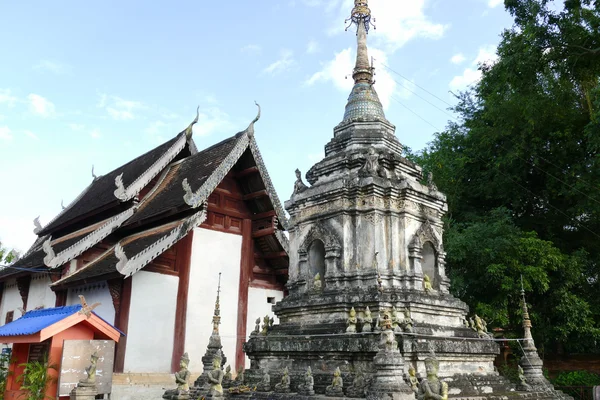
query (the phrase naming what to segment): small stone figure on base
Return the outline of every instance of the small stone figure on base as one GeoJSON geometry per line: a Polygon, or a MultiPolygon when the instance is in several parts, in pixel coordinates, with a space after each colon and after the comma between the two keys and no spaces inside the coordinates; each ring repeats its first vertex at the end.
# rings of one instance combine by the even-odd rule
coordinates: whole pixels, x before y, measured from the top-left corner
{"type": "Polygon", "coordinates": [[[402,322],[401,321],[401,325],[403,332],[408,333],[412,333],[413,331],[413,321],[411,317],[410,311],[409,309],[405,307],[404,310],[404,318],[402,322]]]}
{"type": "Polygon", "coordinates": [[[244,384],[245,383],[245,379],[244,374],[245,374],[245,370],[244,366],[242,366],[238,369],[236,377],[234,381],[236,386],[239,386],[244,384]]]}
{"type": "Polygon", "coordinates": [[[402,331],[400,327],[400,319],[398,315],[398,311],[394,305],[392,308],[391,314],[391,318],[392,328],[395,332],[400,332],[402,331]]]}
{"type": "Polygon", "coordinates": [[[79,381],[78,386],[95,386],[96,382],[96,374],[97,362],[99,357],[96,351],[91,355],[90,359],[91,363],[85,370],[86,373],[88,377],[79,381]]]}
{"type": "Polygon", "coordinates": [[[260,321],[261,321],[260,317],[256,319],[255,324],[255,329],[251,332],[251,336],[255,336],[259,334],[260,332],[260,321]]]}
{"type": "Polygon", "coordinates": [[[231,367],[229,364],[226,368],[224,376],[222,380],[222,387],[224,388],[228,388],[232,386],[233,379],[232,376],[231,371],[231,367]]]}
{"type": "Polygon", "coordinates": [[[269,324],[270,320],[268,315],[266,315],[263,319],[263,323],[261,332],[260,333],[261,335],[266,336],[268,332],[269,328],[269,324]]]}
{"type": "Polygon", "coordinates": [[[210,386],[208,397],[215,398],[219,399],[224,398],[223,391],[222,382],[224,374],[221,368],[221,361],[222,359],[220,350],[218,351],[213,360],[213,370],[209,372],[207,376],[207,380],[210,386]]]}
{"type": "Polygon", "coordinates": [[[446,382],[440,381],[438,377],[439,361],[433,357],[429,357],[425,359],[425,364],[427,375],[427,377],[421,381],[419,391],[417,398],[419,400],[448,400],[448,386],[446,382]]]}
{"type": "Polygon", "coordinates": [[[349,318],[347,320],[347,326],[346,333],[355,333],[357,332],[356,327],[357,321],[356,312],[354,308],[355,307],[352,307],[349,314],[349,318]]]}
{"type": "Polygon", "coordinates": [[[322,282],[321,278],[320,273],[317,273],[314,278],[313,283],[312,289],[315,291],[321,291],[322,289],[322,282]]]}
{"type": "Polygon", "coordinates": [[[80,380],[76,387],[74,387],[70,393],[70,399],[79,400],[91,400],[95,399],[98,391],[96,385],[96,370],[97,362],[99,358],[95,351],[91,356],[91,364],[85,370],[87,378],[80,380]]]}
{"type": "Polygon", "coordinates": [[[310,366],[309,365],[305,374],[304,383],[299,384],[298,387],[298,393],[305,396],[311,396],[315,395],[314,388],[314,379],[312,375],[312,371],[310,366]]]}
{"type": "Polygon", "coordinates": [[[423,287],[424,291],[428,294],[433,294],[437,292],[433,289],[433,288],[430,277],[426,274],[425,274],[423,278],[423,287]]]}
{"type": "Polygon", "coordinates": [[[363,323],[362,328],[362,332],[371,332],[373,329],[373,319],[369,307],[367,306],[364,312],[363,323]]]}
{"type": "Polygon", "coordinates": [[[408,380],[412,390],[417,394],[418,394],[419,388],[419,384],[418,380],[416,376],[416,372],[415,368],[411,366],[408,371],[409,372],[409,376],[408,380]]]}
{"type": "Polygon", "coordinates": [[[339,367],[335,369],[333,381],[331,385],[326,387],[326,396],[331,397],[344,397],[343,390],[343,381],[339,367]]]}
{"type": "Polygon", "coordinates": [[[367,386],[367,382],[361,369],[358,369],[353,380],[352,385],[347,388],[346,393],[347,397],[354,398],[364,398],[367,386]]]}
{"type": "Polygon", "coordinates": [[[475,328],[477,332],[479,337],[483,338],[485,337],[489,337],[487,330],[486,324],[476,313],[475,318],[475,328]]]}
{"type": "Polygon", "coordinates": [[[280,393],[290,393],[290,381],[289,372],[287,367],[284,368],[284,369],[282,378],[280,383],[276,384],[275,388],[275,392],[280,393]]]}
{"type": "Polygon", "coordinates": [[[188,369],[189,363],[189,358],[187,353],[184,353],[180,360],[180,370],[174,374],[175,376],[175,380],[177,385],[177,389],[168,390],[163,394],[163,399],[172,400],[186,400],[190,398],[189,391],[189,383],[190,373],[188,369]]]}
{"type": "Polygon", "coordinates": [[[524,374],[523,368],[519,365],[518,368],[518,375],[519,383],[517,386],[517,390],[524,391],[530,391],[531,387],[527,382],[526,378],[524,374]]]}
{"type": "Polygon", "coordinates": [[[298,169],[295,170],[296,178],[297,178],[295,184],[294,182],[294,186],[293,195],[300,193],[304,191],[308,188],[307,185],[303,183],[301,175],[301,171],[298,169]]]}
{"type": "Polygon", "coordinates": [[[265,370],[263,374],[261,382],[256,386],[256,390],[260,392],[270,392],[271,390],[270,376],[267,370],[265,370]]]}

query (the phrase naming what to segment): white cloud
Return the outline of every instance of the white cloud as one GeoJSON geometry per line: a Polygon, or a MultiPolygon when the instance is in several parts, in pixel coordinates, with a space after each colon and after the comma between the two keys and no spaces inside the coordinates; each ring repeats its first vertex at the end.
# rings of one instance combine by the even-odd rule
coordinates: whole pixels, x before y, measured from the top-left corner
{"type": "Polygon", "coordinates": [[[458,65],[458,64],[462,64],[466,59],[466,58],[462,53],[458,53],[454,55],[450,58],[451,63],[458,65]]]}
{"type": "Polygon", "coordinates": [[[504,3],[504,0],[488,0],[488,5],[490,8],[494,8],[504,3]]]}
{"type": "Polygon", "coordinates": [[[6,104],[9,106],[13,106],[14,104],[17,100],[17,98],[11,95],[11,90],[9,89],[0,89],[0,104],[6,104]]]}
{"type": "Polygon", "coordinates": [[[13,137],[11,133],[11,129],[6,126],[0,126],[0,140],[11,140],[13,137]]]}
{"type": "Polygon", "coordinates": [[[472,61],[471,66],[466,68],[461,75],[454,76],[449,84],[450,90],[463,90],[480,80],[482,75],[481,71],[477,68],[482,64],[493,64],[498,58],[496,51],[496,46],[492,45],[486,45],[479,48],[478,53],[474,60],[472,61]]]}
{"type": "Polygon", "coordinates": [[[49,60],[43,60],[36,64],[33,69],[42,71],[46,71],[51,72],[55,74],[62,74],[66,73],[70,70],[70,66],[64,64],[49,60]]]}
{"type": "Polygon", "coordinates": [[[90,133],[90,136],[94,139],[98,139],[102,137],[102,136],[101,132],[97,129],[93,129],[90,133]]]}
{"type": "Polygon", "coordinates": [[[476,64],[481,64],[494,63],[497,61],[498,57],[496,53],[496,45],[486,45],[481,47],[480,47],[477,55],[473,63],[476,64]]]}
{"type": "Polygon", "coordinates": [[[55,108],[54,104],[45,98],[39,95],[35,94],[29,94],[27,98],[29,102],[29,108],[31,112],[45,118],[53,116],[55,113],[55,108]]]}
{"type": "Polygon", "coordinates": [[[281,51],[280,58],[266,67],[263,71],[265,73],[272,74],[272,75],[284,72],[288,70],[293,67],[296,63],[293,57],[293,51],[285,49],[281,51]]]}
{"type": "Polygon", "coordinates": [[[82,124],[71,123],[67,125],[69,126],[69,128],[74,131],[81,131],[86,127],[82,124]]]}
{"type": "Polygon", "coordinates": [[[249,44],[241,48],[241,52],[254,55],[260,54],[262,50],[261,46],[256,44],[249,44]]]}
{"type": "Polygon", "coordinates": [[[147,107],[142,103],[137,101],[127,100],[117,96],[102,94],[101,93],[98,107],[103,108],[106,110],[110,117],[116,120],[132,120],[137,118],[136,112],[147,107]]]}
{"type": "MultiPolygon", "coordinates": [[[[352,48],[348,48],[335,54],[334,58],[325,64],[321,70],[315,73],[305,81],[305,85],[313,85],[319,82],[332,82],[336,88],[348,95],[354,83],[351,77],[355,62],[355,55],[352,48]]],[[[396,92],[396,82],[386,69],[382,67],[382,64],[387,64],[387,56],[384,51],[374,48],[369,48],[369,54],[373,56],[376,73],[375,79],[376,81],[375,87],[383,107],[387,109],[390,103],[392,95],[396,92]]],[[[402,97],[406,97],[406,93],[402,91],[399,93],[402,97]]]]}
{"type": "Polygon", "coordinates": [[[307,46],[306,52],[309,54],[313,54],[318,52],[320,51],[320,47],[319,43],[315,40],[310,40],[307,46]]]}
{"type": "Polygon", "coordinates": [[[27,136],[33,139],[39,140],[39,137],[31,131],[29,130],[24,130],[23,133],[27,136]]]}
{"type": "MultiPolygon", "coordinates": [[[[425,13],[426,0],[370,0],[369,5],[372,15],[376,20],[377,29],[375,34],[369,36],[369,40],[389,53],[393,53],[410,41],[417,38],[438,39],[442,38],[448,26],[440,23],[433,22],[425,13]]],[[[348,17],[354,4],[353,0],[332,0],[329,4],[337,4],[339,11],[329,32],[333,34],[344,32],[344,27],[341,23],[343,19],[348,17]]],[[[355,31],[356,27],[351,27],[348,31],[355,31]]]]}

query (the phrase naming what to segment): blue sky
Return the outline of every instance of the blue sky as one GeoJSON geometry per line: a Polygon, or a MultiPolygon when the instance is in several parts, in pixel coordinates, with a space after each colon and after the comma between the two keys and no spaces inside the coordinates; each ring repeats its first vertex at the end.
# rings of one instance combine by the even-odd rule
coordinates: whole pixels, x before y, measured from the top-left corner
{"type": "MultiPolygon", "coordinates": [[[[34,239],[32,220],[39,214],[44,225],[60,211],[61,199],[66,206],[92,181],[91,168],[94,164],[96,174],[104,174],[176,135],[192,121],[198,104],[202,115],[193,135],[199,149],[211,145],[244,129],[255,115],[254,99],[262,105],[262,117],[256,126],[256,138],[282,202],[290,197],[297,167],[304,172],[323,156],[323,146],[331,139],[333,127],[341,121],[352,82],[350,76],[355,55],[355,30],[344,31],[344,19],[351,13],[352,0],[163,1],[151,2],[134,0],[90,2],[64,0],[59,2],[0,1],[0,46],[3,55],[0,70],[0,181],[3,189],[0,198],[0,242],[25,251],[34,239]]],[[[369,34],[369,52],[375,58],[377,91],[401,142],[418,151],[453,117],[446,108],[455,101],[449,90],[459,91],[478,79],[477,63],[493,60],[500,33],[513,22],[499,0],[370,0],[370,6],[378,28],[369,34]],[[396,73],[423,87],[443,100],[434,98],[396,73]]]]}

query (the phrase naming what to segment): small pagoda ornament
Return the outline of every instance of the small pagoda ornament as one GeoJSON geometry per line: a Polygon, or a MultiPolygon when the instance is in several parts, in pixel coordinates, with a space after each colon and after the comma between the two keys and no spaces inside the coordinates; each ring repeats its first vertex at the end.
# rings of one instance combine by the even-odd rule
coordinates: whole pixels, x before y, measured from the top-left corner
{"type": "Polygon", "coordinates": [[[202,358],[203,368],[203,372],[196,380],[194,384],[195,387],[207,387],[207,375],[214,369],[213,362],[218,351],[221,358],[220,365],[224,365],[227,360],[223,353],[221,340],[219,330],[219,326],[221,322],[220,311],[220,287],[221,273],[219,273],[217,294],[212,322],[213,328],[205,354],[202,358]]]}

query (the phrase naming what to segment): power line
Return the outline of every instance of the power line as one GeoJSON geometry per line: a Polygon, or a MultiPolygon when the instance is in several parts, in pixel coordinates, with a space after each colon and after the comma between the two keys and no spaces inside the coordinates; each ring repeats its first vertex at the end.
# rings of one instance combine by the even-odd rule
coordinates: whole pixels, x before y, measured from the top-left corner
{"type": "Polygon", "coordinates": [[[432,106],[441,111],[445,114],[454,119],[456,117],[450,114],[443,109],[439,107],[417,93],[405,86],[400,82],[392,78],[396,83],[416,96],[420,98],[432,106]]]}
{"type": "Polygon", "coordinates": [[[387,65],[381,62],[380,63],[380,64],[390,71],[396,74],[402,78],[403,79],[413,84],[417,87],[424,91],[435,98],[451,107],[453,107],[453,105],[442,99],[436,95],[432,93],[426,89],[407,78],[387,65]]]}
{"type": "Polygon", "coordinates": [[[399,100],[393,96],[390,97],[403,107],[416,116],[435,129],[439,131],[441,131],[441,129],[440,129],[421,116],[405,105],[399,100]]]}

